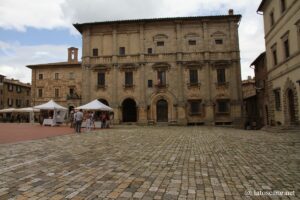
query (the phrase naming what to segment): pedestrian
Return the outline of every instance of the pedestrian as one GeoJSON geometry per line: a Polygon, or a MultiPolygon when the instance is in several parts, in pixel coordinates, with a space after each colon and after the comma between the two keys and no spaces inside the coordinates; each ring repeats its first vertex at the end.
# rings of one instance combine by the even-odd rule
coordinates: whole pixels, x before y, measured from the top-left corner
{"type": "Polygon", "coordinates": [[[75,127],[76,133],[80,133],[81,131],[81,126],[83,118],[83,113],[81,108],[79,111],[75,113],[74,117],[75,121],[75,127]]]}
{"type": "Polygon", "coordinates": [[[86,118],[86,132],[90,132],[91,131],[92,123],[92,115],[89,111],[88,114],[86,118]]]}
{"type": "Polygon", "coordinates": [[[69,120],[70,124],[70,128],[74,128],[74,109],[72,109],[70,113],[69,120]]]}
{"type": "Polygon", "coordinates": [[[105,112],[102,112],[101,117],[101,128],[106,128],[106,116],[105,112]]]}

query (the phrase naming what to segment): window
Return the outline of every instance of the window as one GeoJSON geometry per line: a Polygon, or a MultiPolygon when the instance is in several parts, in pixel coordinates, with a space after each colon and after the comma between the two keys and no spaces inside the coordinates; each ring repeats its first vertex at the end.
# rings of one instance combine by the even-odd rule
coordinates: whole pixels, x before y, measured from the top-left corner
{"type": "Polygon", "coordinates": [[[29,95],[30,97],[30,90],[29,89],[26,91],[28,97],[29,95]]]}
{"type": "Polygon", "coordinates": [[[217,103],[217,109],[218,113],[228,113],[229,111],[229,104],[228,100],[218,100],[217,103]]]}
{"type": "Polygon", "coordinates": [[[158,82],[157,85],[160,86],[166,86],[166,71],[158,71],[157,74],[157,78],[158,82]]]}
{"type": "Polygon", "coordinates": [[[74,88],[69,88],[69,93],[71,96],[74,95],[74,88]]]}
{"type": "Polygon", "coordinates": [[[95,48],[93,50],[93,56],[98,56],[98,50],[99,49],[95,48]]]}
{"type": "Polygon", "coordinates": [[[119,50],[119,55],[125,55],[125,47],[120,47],[119,50]]]}
{"type": "Polygon", "coordinates": [[[103,87],[105,86],[105,73],[103,72],[98,72],[98,83],[97,81],[98,85],[98,86],[103,87]]]}
{"type": "Polygon", "coordinates": [[[30,105],[30,101],[28,100],[26,100],[26,106],[29,107],[30,105]]]}
{"type": "Polygon", "coordinates": [[[164,46],[164,41],[157,41],[157,46],[164,46]]]}
{"type": "Polygon", "coordinates": [[[148,48],[147,52],[149,53],[147,54],[152,54],[153,52],[152,53],[152,48],[148,48]]]}
{"type": "Polygon", "coordinates": [[[21,93],[21,91],[22,91],[20,86],[16,86],[16,89],[17,93],[21,93]]]}
{"type": "Polygon", "coordinates": [[[126,71],[125,74],[125,87],[132,87],[133,85],[133,72],[131,71],[126,71]]]}
{"type": "Polygon", "coordinates": [[[226,82],[225,72],[225,68],[218,68],[217,71],[217,83],[221,83],[221,84],[226,82]]]}
{"type": "Polygon", "coordinates": [[[196,45],[196,40],[188,40],[188,44],[191,45],[196,45]]]}
{"type": "Polygon", "coordinates": [[[43,74],[39,74],[38,76],[39,80],[42,80],[43,78],[43,74]]]}
{"type": "Polygon", "coordinates": [[[190,69],[189,71],[190,77],[190,85],[194,85],[198,84],[198,70],[194,69],[190,69]]]}
{"type": "Polygon", "coordinates": [[[278,61],[277,63],[277,51],[276,44],[272,46],[271,49],[272,54],[273,58],[273,64],[274,66],[277,65],[278,61]]]}
{"type": "Polygon", "coordinates": [[[9,99],[8,97],[7,101],[7,105],[10,107],[14,106],[13,105],[13,99],[9,99]]]}
{"type": "Polygon", "coordinates": [[[3,77],[0,76],[0,83],[3,83],[3,77]]]}
{"type": "Polygon", "coordinates": [[[289,44],[289,40],[287,37],[283,42],[285,57],[286,59],[290,57],[289,44]]]}
{"type": "Polygon", "coordinates": [[[215,39],[215,44],[221,45],[222,43],[223,45],[223,40],[221,39],[215,39]]]}
{"type": "Polygon", "coordinates": [[[152,88],[153,86],[153,81],[152,80],[148,80],[148,88],[152,88]]]}
{"type": "Polygon", "coordinates": [[[13,85],[12,84],[8,84],[8,91],[13,91],[13,85]]]}
{"type": "Polygon", "coordinates": [[[196,115],[201,114],[201,100],[191,100],[190,102],[189,100],[190,108],[190,114],[192,115],[196,115]]]}
{"type": "Polygon", "coordinates": [[[274,13],[273,10],[270,14],[270,23],[272,27],[274,24],[274,13]]]}
{"type": "Polygon", "coordinates": [[[59,96],[59,89],[57,88],[55,88],[55,98],[58,98],[59,96]]]}
{"type": "Polygon", "coordinates": [[[43,97],[43,90],[44,89],[40,88],[38,90],[38,96],[39,98],[43,97]]]}
{"type": "Polygon", "coordinates": [[[69,75],[69,79],[71,80],[75,79],[75,75],[74,72],[70,72],[69,75]]]}
{"type": "Polygon", "coordinates": [[[55,73],[55,80],[58,80],[59,78],[59,73],[55,73]]]}
{"type": "Polygon", "coordinates": [[[21,100],[17,99],[16,100],[16,107],[21,107],[21,100]]]}
{"type": "Polygon", "coordinates": [[[274,92],[275,104],[275,108],[278,112],[279,111],[282,109],[280,108],[281,106],[280,91],[280,89],[277,89],[272,92],[274,92]]]}
{"type": "Polygon", "coordinates": [[[281,0],[281,12],[283,13],[286,9],[286,1],[285,0],[281,0]]]}

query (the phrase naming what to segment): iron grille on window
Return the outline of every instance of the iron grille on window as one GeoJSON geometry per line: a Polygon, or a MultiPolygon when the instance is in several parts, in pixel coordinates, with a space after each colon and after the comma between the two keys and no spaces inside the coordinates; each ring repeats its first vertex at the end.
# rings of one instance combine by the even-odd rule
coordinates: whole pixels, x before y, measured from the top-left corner
{"type": "Polygon", "coordinates": [[[225,72],[225,68],[220,68],[218,69],[217,70],[217,82],[222,84],[223,83],[227,82],[226,81],[225,72]]]}
{"type": "Polygon", "coordinates": [[[104,87],[105,85],[105,73],[103,72],[98,72],[98,83],[97,81],[98,86],[104,87]]]}
{"type": "Polygon", "coordinates": [[[126,71],[125,74],[125,87],[132,87],[133,85],[133,72],[131,71],[126,71]]]}
{"type": "Polygon", "coordinates": [[[99,49],[95,48],[93,50],[93,56],[98,56],[98,50],[99,49]]]}
{"type": "Polygon", "coordinates": [[[198,70],[194,69],[190,69],[189,71],[190,75],[190,85],[194,85],[198,84],[198,70]]]}
{"type": "Polygon", "coordinates": [[[38,97],[42,97],[43,95],[43,89],[39,88],[41,89],[38,89],[38,97]]]}
{"type": "Polygon", "coordinates": [[[216,103],[218,103],[218,112],[221,113],[228,113],[229,111],[228,101],[226,100],[220,100],[216,103]]]}

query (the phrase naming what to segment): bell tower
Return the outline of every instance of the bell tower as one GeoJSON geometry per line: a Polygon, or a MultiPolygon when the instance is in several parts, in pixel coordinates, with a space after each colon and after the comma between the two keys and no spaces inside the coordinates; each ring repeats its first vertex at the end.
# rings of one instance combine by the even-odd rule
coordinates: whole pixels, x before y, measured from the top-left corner
{"type": "Polygon", "coordinates": [[[73,47],[69,47],[71,48],[68,48],[68,63],[78,63],[78,48],[73,47]]]}

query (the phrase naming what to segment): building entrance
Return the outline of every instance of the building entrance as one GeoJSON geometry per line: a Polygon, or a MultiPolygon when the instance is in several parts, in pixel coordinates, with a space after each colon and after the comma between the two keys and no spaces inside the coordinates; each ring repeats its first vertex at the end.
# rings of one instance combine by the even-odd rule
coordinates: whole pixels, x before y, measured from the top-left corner
{"type": "Polygon", "coordinates": [[[168,104],[166,100],[162,99],[158,101],[156,107],[157,118],[157,122],[168,122],[168,104]]]}
{"type": "Polygon", "coordinates": [[[288,91],[288,108],[290,120],[290,122],[294,122],[296,121],[295,110],[294,95],[292,90],[290,88],[288,91]]]}
{"type": "Polygon", "coordinates": [[[129,99],[125,99],[122,104],[122,112],[123,122],[136,122],[137,120],[137,110],[136,103],[133,99],[127,98],[129,99]]]}

